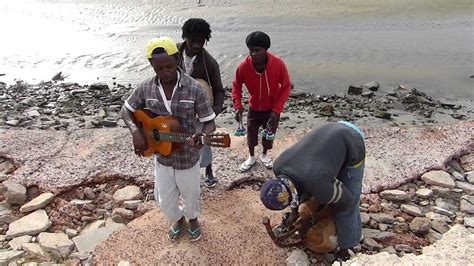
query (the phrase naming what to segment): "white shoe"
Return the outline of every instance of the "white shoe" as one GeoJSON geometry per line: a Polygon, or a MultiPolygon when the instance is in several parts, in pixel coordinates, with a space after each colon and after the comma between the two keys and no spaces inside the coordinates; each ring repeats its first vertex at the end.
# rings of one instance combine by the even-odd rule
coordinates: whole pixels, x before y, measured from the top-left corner
{"type": "Polygon", "coordinates": [[[255,163],[256,161],[254,157],[253,156],[249,156],[249,158],[241,164],[239,169],[240,169],[241,172],[245,172],[249,170],[255,163]]]}
{"type": "Polygon", "coordinates": [[[273,165],[273,160],[266,154],[262,154],[260,157],[260,159],[264,166],[268,169],[272,169],[273,165]]]}

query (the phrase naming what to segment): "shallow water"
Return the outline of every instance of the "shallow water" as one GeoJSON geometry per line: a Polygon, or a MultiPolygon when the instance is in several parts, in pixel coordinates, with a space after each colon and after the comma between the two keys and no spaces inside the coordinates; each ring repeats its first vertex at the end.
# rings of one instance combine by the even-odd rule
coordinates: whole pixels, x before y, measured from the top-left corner
{"type": "Polygon", "coordinates": [[[60,1],[56,0],[0,1],[0,61],[0,81],[10,82],[14,79],[33,81],[47,80],[60,71],[68,75],[67,80],[86,84],[97,80],[111,82],[114,76],[118,82],[135,84],[153,73],[144,56],[146,42],[152,37],[159,35],[168,35],[181,41],[181,26],[189,17],[203,17],[210,23],[213,31],[212,36],[207,48],[220,64],[224,85],[230,85],[235,70],[238,64],[247,53],[244,40],[248,33],[255,30],[262,30],[268,33],[272,40],[271,51],[279,55],[286,61],[296,88],[317,93],[338,92],[346,90],[348,83],[362,84],[374,80],[379,81],[386,90],[401,83],[416,87],[437,97],[474,99],[473,80],[470,76],[474,74],[473,2],[466,0],[443,1],[439,0],[345,0],[245,1],[207,0],[195,1],[171,0],[167,1],[81,0],[60,1]]]}

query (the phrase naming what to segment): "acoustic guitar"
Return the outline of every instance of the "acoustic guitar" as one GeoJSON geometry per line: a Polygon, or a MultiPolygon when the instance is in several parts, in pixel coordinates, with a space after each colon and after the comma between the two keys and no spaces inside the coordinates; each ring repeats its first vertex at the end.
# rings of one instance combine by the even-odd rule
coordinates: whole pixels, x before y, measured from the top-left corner
{"type": "MultiPolygon", "coordinates": [[[[150,156],[156,153],[166,156],[179,149],[180,149],[182,143],[185,143],[192,135],[181,133],[180,126],[177,118],[171,115],[163,116],[159,116],[147,110],[136,110],[133,114],[136,123],[141,129],[145,137],[147,145],[147,148],[144,152],[144,156],[150,156]]],[[[201,136],[199,140],[200,144],[205,144],[216,147],[230,147],[231,140],[229,134],[225,133],[212,133],[212,134],[201,136]]]]}

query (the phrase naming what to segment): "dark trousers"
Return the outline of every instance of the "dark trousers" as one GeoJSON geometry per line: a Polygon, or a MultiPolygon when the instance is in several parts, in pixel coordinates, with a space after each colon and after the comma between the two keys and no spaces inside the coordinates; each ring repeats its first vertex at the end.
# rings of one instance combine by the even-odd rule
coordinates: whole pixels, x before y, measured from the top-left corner
{"type": "MultiPolygon", "coordinates": [[[[247,142],[249,147],[253,147],[258,145],[259,131],[260,126],[264,129],[267,127],[267,123],[271,113],[271,110],[267,111],[255,111],[249,108],[247,119],[247,142]]],[[[273,145],[273,140],[268,140],[264,137],[262,137],[262,146],[267,150],[272,149],[273,145]]],[[[274,131],[273,133],[276,133],[276,127],[274,131]]]]}

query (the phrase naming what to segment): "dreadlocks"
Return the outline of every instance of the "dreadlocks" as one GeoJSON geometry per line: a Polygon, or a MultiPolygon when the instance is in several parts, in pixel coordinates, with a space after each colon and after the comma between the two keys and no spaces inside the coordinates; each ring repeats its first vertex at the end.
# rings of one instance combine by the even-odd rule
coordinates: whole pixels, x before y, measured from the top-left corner
{"type": "Polygon", "coordinates": [[[209,23],[204,20],[205,19],[197,18],[189,18],[184,24],[182,28],[182,39],[195,37],[198,36],[202,36],[208,42],[211,37],[211,31],[209,23]]]}

